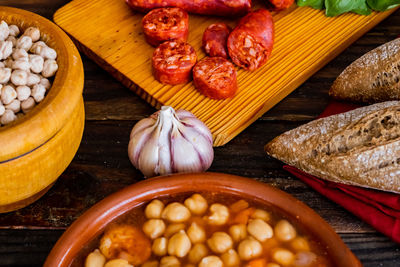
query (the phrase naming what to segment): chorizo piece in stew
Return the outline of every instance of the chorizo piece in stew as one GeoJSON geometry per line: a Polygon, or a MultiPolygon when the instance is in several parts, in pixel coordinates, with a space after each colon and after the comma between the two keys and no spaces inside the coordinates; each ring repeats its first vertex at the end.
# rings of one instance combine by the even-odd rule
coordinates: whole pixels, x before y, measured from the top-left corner
{"type": "Polygon", "coordinates": [[[235,68],[233,64],[227,60],[221,57],[206,57],[200,61],[196,64],[193,70],[193,81],[196,88],[203,94],[208,97],[215,99],[225,99],[233,96],[237,89],[237,85],[236,72],[235,68]]]}
{"type": "Polygon", "coordinates": [[[205,51],[205,53],[211,57],[219,57],[228,58],[227,45],[227,39],[231,30],[229,26],[223,23],[216,23],[210,25],[204,32],[202,40],[202,45],[205,51]]]}
{"type": "Polygon", "coordinates": [[[274,26],[273,19],[269,11],[265,9],[260,9],[250,13],[241,19],[235,29],[231,33],[228,38],[228,42],[227,43],[229,55],[235,64],[247,70],[253,71],[265,64],[269,57],[273,47],[274,39],[274,26]]]}
{"type": "Polygon", "coordinates": [[[268,0],[275,8],[277,10],[281,10],[289,8],[294,2],[294,0],[268,0]]]}
{"type": "Polygon", "coordinates": [[[156,79],[161,83],[174,85],[178,84],[185,83],[191,80],[191,71],[193,67],[196,63],[197,57],[194,48],[186,42],[178,41],[166,41],[160,45],[156,48],[153,54],[152,61],[153,71],[156,79]]]}
{"type": "Polygon", "coordinates": [[[179,7],[185,10],[190,13],[202,14],[206,15],[229,16],[240,16],[244,15],[250,11],[251,5],[251,0],[195,0],[197,1],[189,0],[156,0],[158,1],[150,0],[126,0],[126,3],[134,10],[141,12],[147,12],[153,9],[163,7],[179,7]]]}
{"type": "Polygon", "coordinates": [[[186,41],[188,35],[189,17],[186,11],[182,9],[178,8],[159,8],[151,11],[143,17],[142,24],[143,30],[146,40],[150,45],[157,46],[165,41],[172,40],[186,41]]]}

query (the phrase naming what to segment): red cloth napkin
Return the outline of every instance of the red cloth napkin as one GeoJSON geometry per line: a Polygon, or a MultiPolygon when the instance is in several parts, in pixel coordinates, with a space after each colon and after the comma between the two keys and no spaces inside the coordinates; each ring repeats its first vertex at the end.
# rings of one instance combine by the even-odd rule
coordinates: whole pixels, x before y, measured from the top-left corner
{"type": "MultiPolygon", "coordinates": [[[[394,240],[395,242],[400,243],[400,195],[398,194],[371,189],[331,182],[317,178],[286,164],[283,168],[307,184],[320,193],[343,207],[354,214],[361,219],[369,224],[377,230],[394,240]]],[[[357,105],[338,102],[331,102],[319,117],[323,117],[348,111],[358,107],[357,105]]]]}

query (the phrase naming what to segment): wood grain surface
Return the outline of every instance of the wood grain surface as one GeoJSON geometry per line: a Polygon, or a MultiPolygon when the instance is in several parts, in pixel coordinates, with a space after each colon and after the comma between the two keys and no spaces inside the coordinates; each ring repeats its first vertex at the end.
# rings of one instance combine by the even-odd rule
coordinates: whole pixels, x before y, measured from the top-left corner
{"type": "MultiPolygon", "coordinates": [[[[85,74],[85,85],[84,94],[86,117],[85,129],[81,145],[72,163],[61,176],[53,188],[41,199],[28,207],[15,212],[0,215],[0,266],[42,266],[47,255],[58,238],[69,225],[86,210],[106,196],[126,186],[142,179],[142,175],[132,167],[126,153],[130,129],[139,120],[152,113],[156,110],[121,84],[90,60],[83,55],[85,74]]],[[[366,52],[400,35],[400,10],[396,12],[370,31],[312,77],[276,106],[258,119],[250,126],[225,146],[215,148],[215,159],[209,171],[228,173],[244,176],[271,184],[297,197],[316,211],[336,230],[350,248],[366,267],[397,267],[400,263],[400,247],[342,208],[311,189],[296,178],[281,169],[283,164],[266,156],[263,150],[264,144],[279,134],[314,119],[325,107],[329,101],[328,90],[335,78],[350,63],[366,52]]],[[[56,10],[69,1],[65,0],[0,0],[1,4],[27,9],[51,19],[56,10]]]]}
{"type": "MultiPolygon", "coordinates": [[[[213,135],[215,146],[224,145],[296,88],[315,72],[336,56],[349,45],[393,11],[374,13],[369,16],[361,16],[354,14],[348,14],[333,18],[326,17],[322,11],[293,5],[290,9],[279,12],[273,12],[275,27],[275,42],[271,57],[265,66],[253,72],[237,68],[238,91],[233,98],[225,100],[214,100],[201,95],[195,88],[192,82],[175,86],[159,84],[152,73],[151,59],[154,48],[145,42],[141,27],[142,13],[133,12],[123,1],[96,0],[98,1],[74,0],[56,12],[53,20],[77,41],[82,51],[106,70],[153,106],[158,108],[162,105],[167,105],[177,109],[185,109],[191,111],[209,127],[213,135]]],[[[234,28],[237,19],[225,19],[207,16],[191,15],[189,22],[189,36],[188,41],[195,49],[199,60],[205,56],[201,46],[203,32],[210,24],[223,21],[234,28]]],[[[264,2],[255,0],[256,8],[265,7],[264,2]]]]}

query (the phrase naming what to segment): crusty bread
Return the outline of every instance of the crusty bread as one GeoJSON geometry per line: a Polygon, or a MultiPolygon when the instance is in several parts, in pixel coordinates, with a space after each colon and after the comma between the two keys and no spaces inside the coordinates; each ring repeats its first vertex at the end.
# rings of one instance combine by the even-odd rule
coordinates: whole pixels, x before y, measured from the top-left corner
{"type": "Polygon", "coordinates": [[[288,164],[296,167],[314,176],[336,182],[355,185],[400,193],[400,101],[389,101],[360,108],[344,113],[316,120],[280,135],[265,146],[265,151],[270,155],[288,164]]]}
{"type": "Polygon", "coordinates": [[[350,65],[340,74],[333,84],[329,92],[331,96],[337,99],[348,100],[355,102],[373,103],[392,100],[400,100],[400,38],[382,45],[375,49],[365,54],[350,65]]]}

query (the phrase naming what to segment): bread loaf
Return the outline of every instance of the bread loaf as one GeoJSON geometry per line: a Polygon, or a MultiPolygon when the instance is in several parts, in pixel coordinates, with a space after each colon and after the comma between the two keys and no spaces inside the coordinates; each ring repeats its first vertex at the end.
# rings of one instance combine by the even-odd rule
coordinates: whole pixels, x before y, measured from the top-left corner
{"type": "Polygon", "coordinates": [[[296,167],[314,176],[335,182],[372,188],[400,193],[400,101],[389,101],[360,108],[344,113],[316,120],[280,135],[265,146],[265,151],[270,155],[288,164],[296,167]]]}
{"type": "Polygon", "coordinates": [[[347,100],[357,102],[373,103],[391,100],[400,100],[400,37],[379,47],[367,53],[355,61],[344,70],[338,77],[333,84],[329,92],[331,96],[337,99],[347,100]]]}

